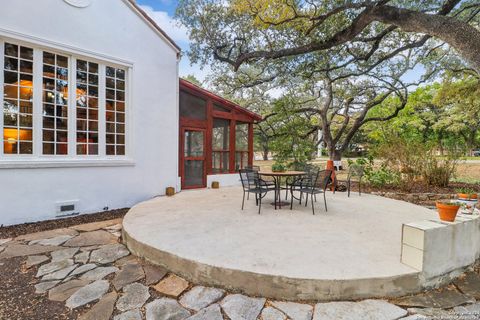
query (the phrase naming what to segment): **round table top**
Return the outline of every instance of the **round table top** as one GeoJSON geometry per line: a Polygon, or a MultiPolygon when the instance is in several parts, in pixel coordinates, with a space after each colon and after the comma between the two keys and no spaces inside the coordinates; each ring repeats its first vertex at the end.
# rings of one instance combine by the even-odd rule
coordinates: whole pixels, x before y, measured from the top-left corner
{"type": "Polygon", "coordinates": [[[265,171],[260,171],[259,173],[260,175],[269,176],[297,176],[306,174],[306,172],[300,171],[285,171],[281,172],[265,171]]]}

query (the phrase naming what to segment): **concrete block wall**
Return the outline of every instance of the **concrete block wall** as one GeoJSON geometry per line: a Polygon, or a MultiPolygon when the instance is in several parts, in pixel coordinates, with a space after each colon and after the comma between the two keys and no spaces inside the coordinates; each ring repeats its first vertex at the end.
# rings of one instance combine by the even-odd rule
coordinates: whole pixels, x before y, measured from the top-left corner
{"type": "Polygon", "coordinates": [[[409,266],[422,272],[425,279],[432,279],[446,274],[452,271],[466,267],[474,263],[480,256],[480,216],[476,215],[467,215],[459,214],[454,222],[451,223],[438,220],[426,220],[409,223],[402,226],[402,247],[401,262],[409,266]]]}

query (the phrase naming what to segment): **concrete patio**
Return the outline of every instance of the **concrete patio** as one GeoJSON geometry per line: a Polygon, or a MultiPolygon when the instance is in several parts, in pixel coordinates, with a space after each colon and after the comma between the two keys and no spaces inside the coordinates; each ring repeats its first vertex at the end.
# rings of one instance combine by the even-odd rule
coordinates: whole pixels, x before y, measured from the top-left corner
{"type": "Polygon", "coordinates": [[[419,291],[424,284],[419,271],[400,263],[402,224],[419,220],[436,219],[436,213],[428,209],[404,202],[366,194],[360,196],[354,193],[349,199],[345,193],[327,193],[329,212],[324,211],[322,198],[316,204],[316,215],[312,215],[311,206],[304,207],[295,202],[293,211],[288,208],[276,210],[270,205],[273,195],[268,195],[259,216],[253,197],[245,203],[245,210],[241,210],[242,193],[240,188],[232,187],[213,190],[184,191],[172,197],[159,197],[135,206],[126,216],[123,222],[124,240],[131,251],[148,260],[160,264],[192,281],[240,291],[253,295],[292,300],[320,300],[351,299],[386,296],[393,297],[419,291]]]}

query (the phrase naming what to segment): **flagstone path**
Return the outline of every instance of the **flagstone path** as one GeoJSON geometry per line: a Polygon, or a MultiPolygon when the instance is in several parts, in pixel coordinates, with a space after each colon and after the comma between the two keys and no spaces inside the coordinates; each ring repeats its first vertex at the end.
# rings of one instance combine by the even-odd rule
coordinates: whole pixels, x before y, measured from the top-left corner
{"type": "Polygon", "coordinates": [[[217,288],[206,287],[193,284],[161,267],[152,265],[131,255],[127,248],[121,243],[121,220],[116,219],[26,235],[11,239],[0,239],[0,319],[45,319],[120,320],[224,320],[347,320],[446,319],[480,319],[480,290],[480,276],[477,270],[472,269],[448,287],[390,301],[372,299],[354,302],[300,303],[269,300],[261,297],[251,297],[217,288]]]}

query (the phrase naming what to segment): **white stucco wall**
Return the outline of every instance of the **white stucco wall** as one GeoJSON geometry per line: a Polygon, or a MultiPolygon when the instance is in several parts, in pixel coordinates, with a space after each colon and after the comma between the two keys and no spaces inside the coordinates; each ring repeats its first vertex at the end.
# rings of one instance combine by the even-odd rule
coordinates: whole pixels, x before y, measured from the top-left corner
{"type": "MultiPolygon", "coordinates": [[[[60,160],[57,168],[15,168],[15,164],[1,167],[6,160],[13,160],[0,155],[0,223],[5,225],[56,217],[56,202],[78,200],[77,211],[87,213],[101,211],[105,207],[111,209],[131,206],[138,202],[164,193],[166,186],[177,186],[178,168],[178,79],[177,52],[164,40],[122,0],[91,0],[91,5],[85,8],[76,8],[67,4],[62,0],[0,0],[0,39],[6,39],[5,35],[16,33],[13,37],[25,37],[41,44],[45,41],[45,48],[55,44],[73,48],[77,51],[91,53],[114,58],[132,63],[132,71],[130,75],[130,99],[127,137],[130,148],[126,161],[120,166],[106,162],[99,166],[65,167],[60,160]]],[[[24,160],[24,166],[31,160],[24,160]]]]}
{"type": "Polygon", "coordinates": [[[208,175],[207,178],[207,188],[211,188],[211,185],[213,181],[217,181],[220,183],[220,187],[236,186],[240,186],[241,184],[240,177],[238,173],[234,173],[236,174],[226,174],[208,175]]]}

